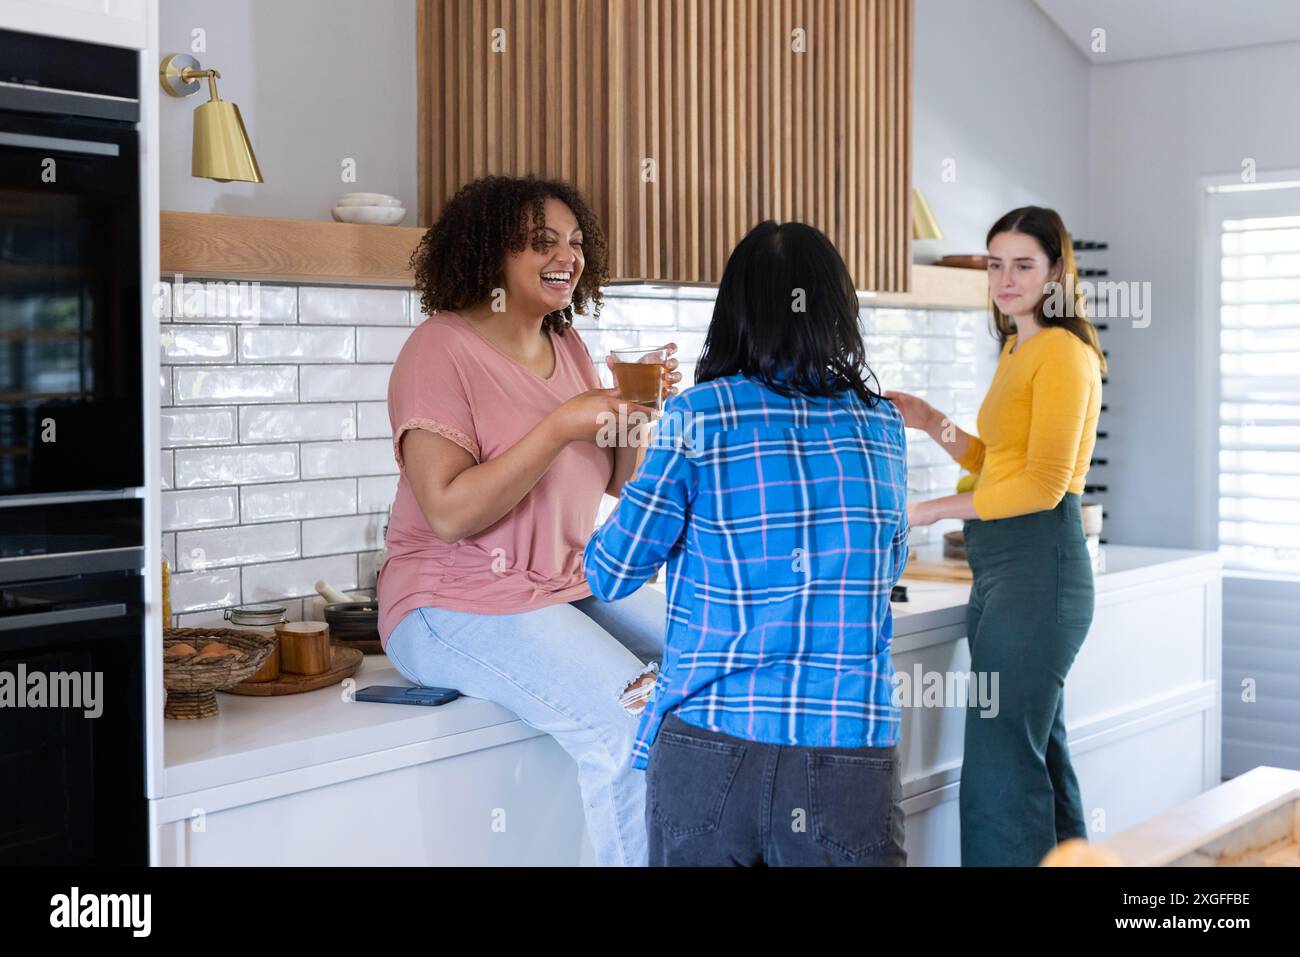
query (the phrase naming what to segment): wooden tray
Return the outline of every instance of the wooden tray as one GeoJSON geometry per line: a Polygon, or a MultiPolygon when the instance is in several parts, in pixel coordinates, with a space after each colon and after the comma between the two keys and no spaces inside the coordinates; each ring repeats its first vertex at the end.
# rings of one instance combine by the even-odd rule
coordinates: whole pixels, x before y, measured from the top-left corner
{"type": "Polygon", "coordinates": [[[251,684],[245,683],[222,689],[226,693],[250,696],[274,696],[301,693],[320,689],[338,683],[354,674],[365,657],[360,650],[331,645],[331,669],[323,674],[307,676],[283,673],[277,679],[251,684]]]}
{"type": "Polygon", "coordinates": [[[954,559],[925,561],[911,558],[907,563],[901,577],[907,579],[940,581],[962,583],[969,583],[973,581],[973,575],[968,562],[954,559]]]}

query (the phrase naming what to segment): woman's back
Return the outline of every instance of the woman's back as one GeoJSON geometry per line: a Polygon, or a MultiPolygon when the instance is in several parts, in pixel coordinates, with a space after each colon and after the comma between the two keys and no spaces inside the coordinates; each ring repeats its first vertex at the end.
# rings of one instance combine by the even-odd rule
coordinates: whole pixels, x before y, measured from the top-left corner
{"type": "Polygon", "coordinates": [[[643,761],[663,714],[673,711],[685,721],[735,736],[768,743],[842,747],[887,746],[897,742],[898,714],[891,701],[893,671],[888,652],[893,627],[888,597],[906,558],[906,448],[902,418],[888,401],[869,406],[850,390],[833,397],[783,396],[755,380],[737,374],[708,381],[671,400],[640,474],[627,486],[619,509],[588,547],[584,564],[594,592],[607,600],[634,591],[654,569],[644,559],[661,556],[666,541],[676,542],[668,556],[668,631],[660,683],[640,729],[635,754],[643,761]]]}

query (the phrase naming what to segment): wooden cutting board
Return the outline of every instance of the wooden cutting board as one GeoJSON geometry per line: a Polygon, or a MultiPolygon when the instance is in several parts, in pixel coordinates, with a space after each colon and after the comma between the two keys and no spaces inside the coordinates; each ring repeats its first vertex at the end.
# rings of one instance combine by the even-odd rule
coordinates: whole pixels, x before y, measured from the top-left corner
{"type": "Polygon", "coordinates": [[[969,564],[965,561],[953,559],[921,560],[913,558],[908,561],[902,574],[902,579],[928,580],[961,583],[971,583],[974,578],[969,564]]]}

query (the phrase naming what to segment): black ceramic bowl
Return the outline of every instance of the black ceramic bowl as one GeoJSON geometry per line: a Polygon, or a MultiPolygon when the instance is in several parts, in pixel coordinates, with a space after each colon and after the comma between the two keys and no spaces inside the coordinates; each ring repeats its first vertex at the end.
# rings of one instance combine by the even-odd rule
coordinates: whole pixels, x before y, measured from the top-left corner
{"type": "Polygon", "coordinates": [[[348,641],[379,640],[378,625],[378,606],[375,600],[361,602],[334,603],[326,605],[324,609],[324,617],[330,629],[331,640],[348,641]]]}

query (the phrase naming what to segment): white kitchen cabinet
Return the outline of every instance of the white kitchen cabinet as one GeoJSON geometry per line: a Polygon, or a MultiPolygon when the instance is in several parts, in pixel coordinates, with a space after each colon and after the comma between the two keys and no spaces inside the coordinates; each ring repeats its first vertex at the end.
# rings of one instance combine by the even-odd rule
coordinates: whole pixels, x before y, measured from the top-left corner
{"type": "MultiPolygon", "coordinates": [[[[553,739],[525,725],[503,707],[467,697],[437,709],[347,702],[339,687],[285,698],[219,696],[222,714],[207,721],[166,722],[165,796],[151,802],[152,861],[160,865],[309,864],[573,865],[594,860],[585,832],[575,765],[553,739]]],[[[1074,761],[1093,838],[1099,840],[1167,810],[1220,783],[1220,561],[1211,553],[1109,546],[1106,573],[1098,576],[1095,622],[1066,683],[1066,715],[1074,761]]],[[[901,744],[907,848],[911,865],[959,864],[958,805],[964,710],[943,707],[905,709],[901,744]]],[[[908,581],[912,601],[896,606],[894,658],[897,671],[965,671],[970,665],[963,627],[968,586],[908,581]]],[[[381,656],[371,656],[356,679],[357,685],[405,683],[381,656]]]]}

